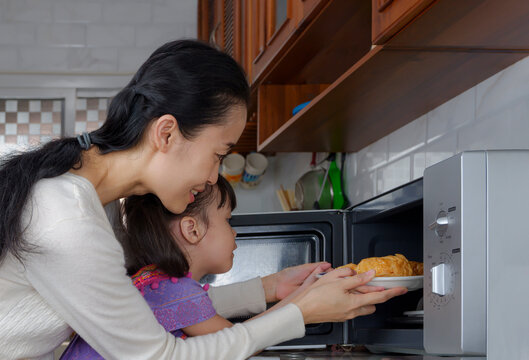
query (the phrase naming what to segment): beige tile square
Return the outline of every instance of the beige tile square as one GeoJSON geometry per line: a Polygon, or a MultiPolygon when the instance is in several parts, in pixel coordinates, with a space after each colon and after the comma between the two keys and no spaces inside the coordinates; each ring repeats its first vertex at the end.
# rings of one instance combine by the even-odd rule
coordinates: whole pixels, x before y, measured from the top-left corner
{"type": "Polygon", "coordinates": [[[28,112],[29,110],[29,100],[18,100],[18,112],[28,112]]]}
{"type": "Polygon", "coordinates": [[[87,119],[87,111],[85,110],[77,110],[76,113],[76,122],[85,122],[87,119]]]}
{"type": "Polygon", "coordinates": [[[53,111],[53,100],[43,100],[41,106],[41,111],[44,112],[49,112],[53,111]]]}
{"type": "Polygon", "coordinates": [[[29,124],[18,124],[17,129],[17,133],[20,135],[27,135],[29,132],[29,124]]]}
{"type": "Polygon", "coordinates": [[[57,124],[58,122],[60,125],[62,118],[62,113],[60,112],[53,112],[52,115],[52,122],[57,124]]]}
{"type": "Polygon", "coordinates": [[[6,112],[6,123],[17,123],[17,113],[15,112],[6,112]]]}
{"type": "Polygon", "coordinates": [[[36,112],[34,113],[30,113],[29,117],[30,123],[36,124],[41,122],[41,114],[40,112],[36,112]]]}
{"type": "Polygon", "coordinates": [[[53,124],[42,124],[41,127],[41,134],[44,135],[52,135],[53,130],[52,125],[53,124]]]}

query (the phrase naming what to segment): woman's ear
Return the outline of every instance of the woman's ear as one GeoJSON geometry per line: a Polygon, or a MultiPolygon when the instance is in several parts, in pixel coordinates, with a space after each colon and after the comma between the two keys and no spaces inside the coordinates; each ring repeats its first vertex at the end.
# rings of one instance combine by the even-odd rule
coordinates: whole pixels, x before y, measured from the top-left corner
{"type": "Polygon", "coordinates": [[[163,115],[153,122],[150,131],[150,137],[156,149],[160,150],[162,152],[167,152],[173,142],[179,141],[182,136],[179,130],[178,123],[174,116],[167,114],[163,115]]]}
{"type": "Polygon", "coordinates": [[[195,245],[201,241],[204,236],[204,228],[194,217],[188,216],[184,216],[180,221],[180,230],[182,234],[184,239],[190,244],[195,245]]]}

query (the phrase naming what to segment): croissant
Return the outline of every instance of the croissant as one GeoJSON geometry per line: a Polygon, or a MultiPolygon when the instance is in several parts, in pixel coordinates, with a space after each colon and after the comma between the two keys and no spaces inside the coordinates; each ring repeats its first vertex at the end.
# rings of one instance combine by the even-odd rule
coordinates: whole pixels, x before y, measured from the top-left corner
{"type": "Polygon", "coordinates": [[[423,275],[423,263],[421,262],[413,261],[409,261],[410,265],[412,266],[413,274],[414,275],[423,275]]]}
{"type": "Polygon", "coordinates": [[[407,276],[422,275],[423,273],[423,262],[408,261],[404,255],[400,254],[396,254],[383,257],[372,257],[361,260],[357,265],[352,263],[341,266],[338,268],[348,267],[354,270],[358,273],[362,273],[374,269],[377,277],[407,276]]]}
{"type": "Polygon", "coordinates": [[[350,268],[355,271],[357,271],[357,265],[353,263],[349,263],[349,264],[344,265],[337,268],[337,269],[341,268],[345,268],[346,267],[350,268]]]}

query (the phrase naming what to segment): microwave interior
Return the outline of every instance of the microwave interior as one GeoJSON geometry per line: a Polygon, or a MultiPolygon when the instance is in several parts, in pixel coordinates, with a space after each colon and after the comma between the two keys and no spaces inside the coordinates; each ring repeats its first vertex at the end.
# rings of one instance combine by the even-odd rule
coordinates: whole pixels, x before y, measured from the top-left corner
{"type": "MultiPolygon", "coordinates": [[[[409,260],[423,262],[423,216],[422,181],[418,181],[368,202],[353,208],[350,216],[349,227],[351,234],[347,242],[347,251],[348,261],[358,264],[360,260],[369,257],[377,257],[401,253],[409,260]]],[[[406,349],[422,351],[423,347],[423,320],[424,312],[417,312],[423,309],[422,303],[423,291],[420,289],[392,299],[385,303],[376,305],[376,312],[370,315],[356,318],[348,323],[348,342],[354,344],[369,345],[383,349],[399,351],[406,349]]]]}
{"type": "MultiPolygon", "coordinates": [[[[231,225],[237,233],[236,241],[237,245],[232,269],[224,274],[206,276],[200,282],[209,282],[213,287],[246,280],[258,276],[262,277],[279,271],[288,267],[313,262],[325,261],[332,262],[333,256],[342,255],[341,249],[333,248],[333,238],[342,238],[342,218],[336,214],[322,218],[319,214],[297,213],[282,214],[237,215],[232,218],[231,225]]],[[[322,323],[306,325],[306,337],[282,344],[284,346],[310,344],[318,343],[323,344],[343,343],[343,324],[322,323]],[[311,338],[316,335],[317,339],[311,338]]],[[[230,318],[231,322],[242,322],[250,317],[230,318]]],[[[275,304],[268,304],[269,308],[275,304]]]]}

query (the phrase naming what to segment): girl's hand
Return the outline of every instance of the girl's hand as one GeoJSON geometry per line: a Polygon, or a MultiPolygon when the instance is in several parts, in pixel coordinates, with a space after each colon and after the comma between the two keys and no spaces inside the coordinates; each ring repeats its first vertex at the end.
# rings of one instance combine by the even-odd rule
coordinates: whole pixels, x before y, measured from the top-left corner
{"type": "Polygon", "coordinates": [[[372,287],[364,285],[374,277],[375,272],[371,271],[358,275],[350,276],[353,272],[349,269],[339,269],[329,273],[311,285],[307,290],[302,292],[292,300],[300,309],[304,318],[305,324],[327,322],[340,322],[364,315],[372,314],[375,310],[375,304],[382,303],[396,296],[407,293],[407,289],[401,287],[385,290],[381,290],[377,287],[372,287]]]}
{"type": "Polygon", "coordinates": [[[321,273],[331,268],[331,264],[324,262],[320,262],[318,263],[309,263],[284,269],[276,273],[262,278],[262,281],[265,292],[266,302],[274,302],[285,298],[298,289],[311,274],[318,268],[321,273]]]}

